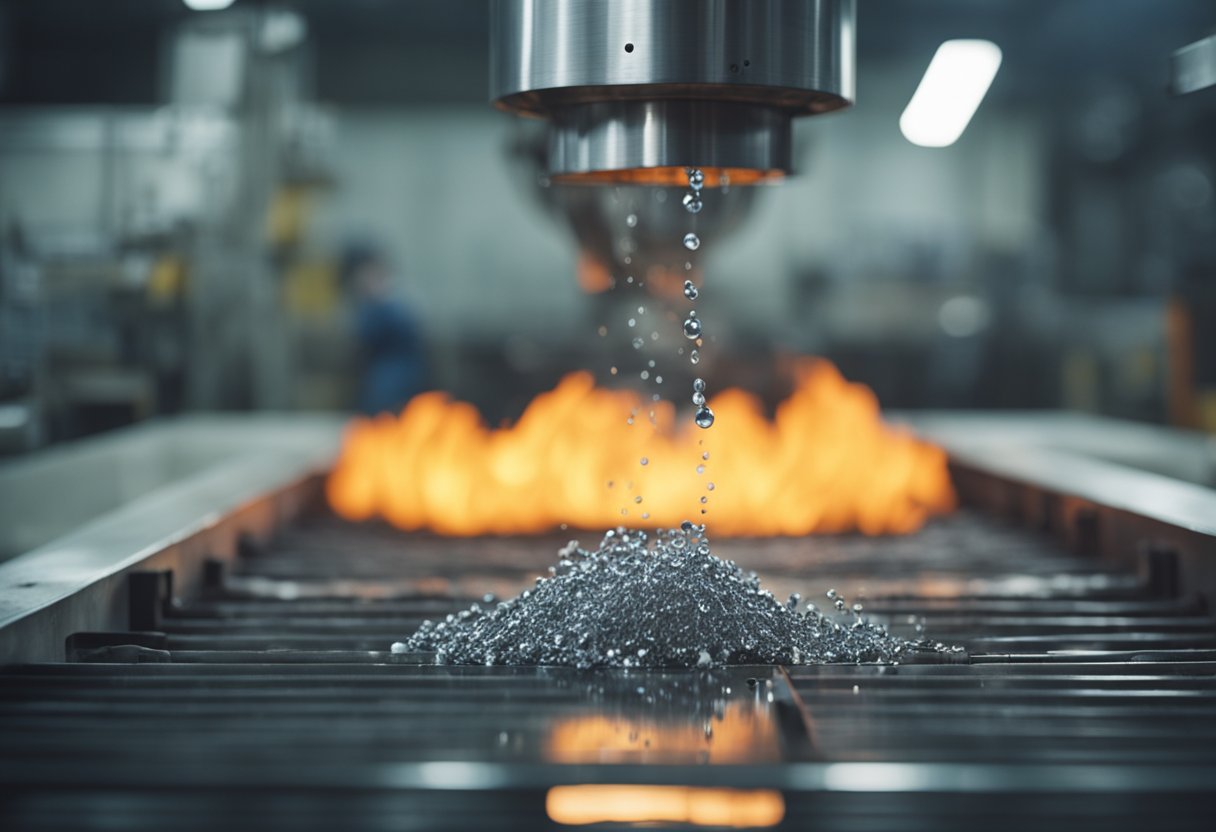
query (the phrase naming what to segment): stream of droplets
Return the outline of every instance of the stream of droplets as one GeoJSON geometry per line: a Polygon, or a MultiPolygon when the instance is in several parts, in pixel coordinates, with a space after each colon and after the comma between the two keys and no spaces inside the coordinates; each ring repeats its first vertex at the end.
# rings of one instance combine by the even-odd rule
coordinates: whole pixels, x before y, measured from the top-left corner
{"type": "MultiPolygon", "coordinates": [[[[597,549],[584,550],[573,540],[559,552],[559,562],[531,588],[513,599],[497,602],[491,597],[441,621],[425,621],[409,640],[392,644],[392,653],[433,652],[440,664],[533,665],[639,668],[708,667],[730,664],[804,664],[830,662],[871,662],[895,664],[913,652],[954,652],[959,650],[924,640],[910,641],[863,617],[861,604],[851,606],[833,589],[826,594],[833,608],[824,614],[813,604],[801,605],[797,593],[783,603],[761,587],[758,576],[712,554],[704,525],[685,521],[680,528],[648,532],[621,527],[606,533],[597,549]]],[[[707,383],[699,376],[691,383],[695,425],[709,429],[716,418],[707,403],[707,383]]],[[[698,365],[705,332],[696,310],[690,308],[681,328],[693,345],[688,360],[698,365]]],[[[703,210],[703,171],[687,169],[688,189],[681,204],[693,216],[703,210]]],[[[640,379],[662,383],[655,361],[649,359],[640,379]]],[[[692,280],[684,280],[683,296],[694,303],[701,294],[692,280]]],[[[683,236],[683,246],[692,253],[702,245],[695,231],[683,236]]],[[[636,332],[646,309],[641,305],[626,324],[636,332]]],[[[710,453],[702,452],[695,471],[702,476],[710,453]]],[[[640,351],[646,342],[639,334],[632,339],[633,348],[640,351]]],[[[625,220],[630,229],[639,221],[633,212],[625,220]]],[[[701,496],[700,514],[705,515],[708,496],[701,496]]],[[[626,420],[631,426],[639,414],[635,409],[626,420]]],[[[637,494],[632,503],[643,504],[643,495],[637,494]]]]}

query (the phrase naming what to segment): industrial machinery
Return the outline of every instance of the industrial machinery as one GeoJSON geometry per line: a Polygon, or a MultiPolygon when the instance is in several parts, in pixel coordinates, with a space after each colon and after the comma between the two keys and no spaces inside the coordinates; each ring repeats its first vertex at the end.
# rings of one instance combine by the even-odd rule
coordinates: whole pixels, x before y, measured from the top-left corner
{"type": "Polygon", "coordinates": [[[917,429],[946,443],[963,508],[916,535],[719,541],[714,552],[757,570],[775,592],[863,591],[866,610],[897,632],[963,645],[967,652],[899,664],[729,668],[716,671],[576,671],[570,668],[437,666],[428,654],[392,654],[388,647],[427,619],[457,612],[489,592],[504,598],[528,586],[568,537],[446,539],[339,522],[316,503],[336,431],[333,425],[182,424],[155,439],[139,433],[24,474],[71,501],[80,481],[135,447],[167,463],[182,447],[206,448],[210,465],[0,567],[0,821],[6,829],[553,829],[595,827],[838,829],[1211,828],[1216,771],[1216,634],[1209,604],[1216,560],[1216,498],[1210,490],[1128,467],[1131,443],[1154,465],[1184,464],[1204,451],[1162,434],[1094,420],[946,417],[919,420],[917,429]]]}
{"type": "Polygon", "coordinates": [[[846,108],[854,99],[854,1],[850,0],[620,0],[592,3],[569,0],[495,0],[492,17],[491,97],[501,109],[549,119],[547,169],[556,182],[682,184],[686,167],[700,167],[708,184],[749,184],[781,177],[791,171],[791,118],[846,108]]]}
{"type": "MultiPolygon", "coordinates": [[[[1204,438],[1089,418],[1046,416],[921,415],[904,426],[945,449],[960,509],[911,536],[738,539],[715,543],[715,554],[755,570],[773,591],[819,597],[837,586],[894,633],[961,646],[897,664],[750,666],[685,671],[579,670],[565,667],[441,666],[433,655],[391,649],[421,623],[527,590],[575,532],[511,538],[448,538],[338,520],[321,500],[341,428],[332,421],[203,417],[117,435],[0,474],[0,565],[0,829],[417,830],[736,828],[848,830],[1204,829],[1216,821],[1216,491],[1210,489],[1212,448],[1204,438]],[[99,500],[94,483],[131,489],[124,506],[99,500]],[[125,464],[145,460],[161,477],[142,479],[125,464]],[[35,529],[72,513],[72,528],[35,529]]],[[[546,119],[545,169],[555,182],[675,185],[696,165],[711,185],[764,183],[791,172],[791,118],[843,108],[853,100],[853,0],[495,0],[492,96],[502,108],[546,119]]]]}

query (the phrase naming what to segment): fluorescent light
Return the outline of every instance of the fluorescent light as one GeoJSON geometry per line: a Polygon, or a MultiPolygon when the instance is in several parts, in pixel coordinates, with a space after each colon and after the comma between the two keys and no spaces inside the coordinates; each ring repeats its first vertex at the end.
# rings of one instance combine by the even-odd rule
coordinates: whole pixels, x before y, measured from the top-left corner
{"type": "Polygon", "coordinates": [[[195,11],[209,11],[222,10],[234,4],[235,0],[183,0],[186,6],[195,11]]]}
{"type": "Polygon", "coordinates": [[[927,147],[945,147],[954,143],[963,133],[988,90],[1001,63],[1002,53],[998,46],[986,40],[951,40],[943,43],[935,53],[917,89],[900,119],[900,130],[911,143],[927,147]]]}

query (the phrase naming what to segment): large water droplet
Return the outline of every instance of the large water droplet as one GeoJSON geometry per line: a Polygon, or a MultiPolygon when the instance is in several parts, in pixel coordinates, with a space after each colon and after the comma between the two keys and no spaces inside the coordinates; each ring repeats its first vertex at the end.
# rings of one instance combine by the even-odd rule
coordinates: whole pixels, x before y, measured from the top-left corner
{"type": "Polygon", "coordinates": [[[694,379],[692,387],[695,391],[703,393],[706,389],[706,382],[701,378],[699,377],[694,379]]]}
{"type": "Polygon", "coordinates": [[[699,428],[708,429],[714,422],[714,414],[710,408],[703,406],[696,412],[695,421],[699,428]]]}
{"type": "Polygon", "coordinates": [[[702,334],[702,326],[699,320],[693,317],[689,317],[683,324],[683,330],[685,337],[691,340],[697,339],[702,334]]]}
{"type": "Polygon", "coordinates": [[[691,399],[693,404],[699,407],[704,405],[706,402],[706,398],[704,394],[696,390],[692,395],[691,399]]]}
{"type": "Polygon", "coordinates": [[[685,297],[690,300],[694,300],[698,298],[699,292],[694,283],[690,280],[686,280],[684,283],[683,292],[685,297]]]}
{"type": "Polygon", "coordinates": [[[689,250],[697,250],[701,244],[699,238],[694,232],[689,232],[684,236],[683,241],[684,246],[689,250]]]}
{"type": "Polygon", "coordinates": [[[683,205],[689,213],[695,214],[700,212],[703,207],[703,203],[699,193],[694,191],[685,195],[683,199],[683,205]]]}

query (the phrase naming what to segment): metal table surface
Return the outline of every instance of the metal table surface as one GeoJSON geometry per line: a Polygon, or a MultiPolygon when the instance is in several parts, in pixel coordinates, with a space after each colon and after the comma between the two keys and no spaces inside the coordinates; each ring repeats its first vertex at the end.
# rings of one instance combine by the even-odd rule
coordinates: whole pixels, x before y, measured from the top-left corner
{"type": "Polygon", "coordinates": [[[1065,552],[1045,538],[963,510],[906,539],[839,538],[718,541],[714,552],[757,570],[775,592],[819,593],[834,586],[906,635],[921,625],[930,637],[966,646],[966,654],[936,662],[656,672],[435,666],[426,655],[391,655],[387,648],[425,619],[461,608],[484,593],[512,594],[545,570],[566,538],[450,540],[310,516],[266,546],[249,545],[222,575],[217,565],[200,600],[157,608],[158,621],[139,631],[78,634],[68,644],[68,661],[0,668],[0,823],[5,829],[126,828],[561,829],[546,811],[551,790],[559,786],[693,787],[779,794],[781,828],[863,829],[1211,828],[1216,780],[1216,626],[1202,598],[1165,591],[1149,575],[1118,571],[1102,561],[1065,552]]]}

